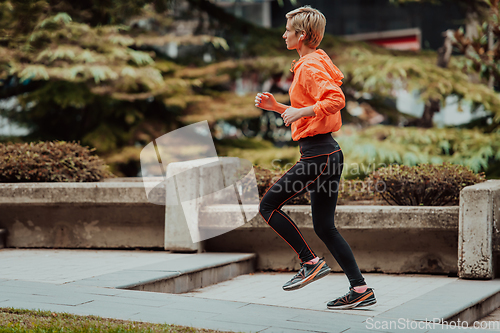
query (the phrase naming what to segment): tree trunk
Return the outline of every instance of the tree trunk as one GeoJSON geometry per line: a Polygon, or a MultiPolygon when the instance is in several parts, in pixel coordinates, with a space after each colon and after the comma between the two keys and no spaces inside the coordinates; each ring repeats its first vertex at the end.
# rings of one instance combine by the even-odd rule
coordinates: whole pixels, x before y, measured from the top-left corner
{"type": "Polygon", "coordinates": [[[433,126],[433,116],[435,113],[440,111],[440,101],[438,100],[432,99],[428,99],[430,100],[426,103],[422,117],[420,118],[417,126],[419,127],[426,128],[432,128],[433,126]]]}
{"type": "MultiPolygon", "coordinates": [[[[493,51],[494,49],[494,36],[492,24],[490,23],[488,27],[488,51],[493,51]]],[[[488,83],[488,87],[491,89],[494,89],[494,85],[495,81],[494,72],[493,70],[490,70],[490,75],[488,83]]]]}
{"type": "Polygon", "coordinates": [[[479,17],[478,13],[471,8],[469,8],[466,13],[465,26],[465,37],[471,40],[478,38],[479,34],[478,30],[479,22],[479,17]]]}

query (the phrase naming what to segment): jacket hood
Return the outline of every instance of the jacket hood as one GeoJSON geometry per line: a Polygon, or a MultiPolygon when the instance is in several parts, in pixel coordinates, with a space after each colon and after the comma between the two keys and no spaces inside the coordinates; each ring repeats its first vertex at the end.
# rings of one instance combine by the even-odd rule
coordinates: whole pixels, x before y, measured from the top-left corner
{"type": "Polygon", "coordinates": [[[319,49],[314,52],[306,55],[302,57],[296,62],[294,67],[294,71],[298,69],[305,61],[312,62],[314,67],[319,67],[318,69],[322,67],[325,69],[338,86],[342,86],[342,81],[341,81],[344,77],[343,73],[334,65],[330,57],[321,49],[319,49]]]}

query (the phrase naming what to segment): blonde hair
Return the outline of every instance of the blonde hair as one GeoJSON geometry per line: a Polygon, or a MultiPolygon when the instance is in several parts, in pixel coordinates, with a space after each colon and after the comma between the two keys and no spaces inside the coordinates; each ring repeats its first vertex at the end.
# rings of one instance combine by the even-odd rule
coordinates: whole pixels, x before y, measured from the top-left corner
{"type": "Polygon", "coordinates": [[[296,9],[286,14],[286,18],[290,21],[292,28],[295,29],[296,35],[305,31],[306,34],[304,42],[308,47],[315,48],[319,45],[323,38],[326,24],[326,18],[320,11],[307,5],[296,9]]]}

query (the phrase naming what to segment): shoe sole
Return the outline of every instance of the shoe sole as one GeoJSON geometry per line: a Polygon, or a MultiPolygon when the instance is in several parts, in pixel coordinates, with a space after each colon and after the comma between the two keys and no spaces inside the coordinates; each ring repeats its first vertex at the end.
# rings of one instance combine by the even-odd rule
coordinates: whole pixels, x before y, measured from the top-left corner
{"type": "Polygon", "coordinates": [[[286,291],[291,291],[299,289],[305,286],[326,276],[331,272],[331,268],[329,266],[328,269],[318,272],[318,274],[312,279],[305,282],[298,282],[298,283],[282,288],[286,291]]]}
{"type": "Polygon", "coordinates": [[[327,305],[327,307],[328,309],[337,310],[349,309],[365,307],[371,306],[377,303],[375,298],[371,300],[368,300],[356,303],[343,305],[341,306],[336,306],[332,307],[327,305]]]}

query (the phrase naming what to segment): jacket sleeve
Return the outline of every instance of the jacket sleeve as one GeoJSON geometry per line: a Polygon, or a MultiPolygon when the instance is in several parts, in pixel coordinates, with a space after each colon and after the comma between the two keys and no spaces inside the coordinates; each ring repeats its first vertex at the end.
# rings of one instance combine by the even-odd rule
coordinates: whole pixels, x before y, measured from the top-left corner
{"type": "Polygon", "coordinates": [[[313,109],[316,116],[325,116],[332,115],[340,111],[345,105],[345,96],[340,87],[335,82],[327,72],[313,67],[307,67],[305,73],[304,87],[306,90],[316,102],[314,105],[313,109]]]}

